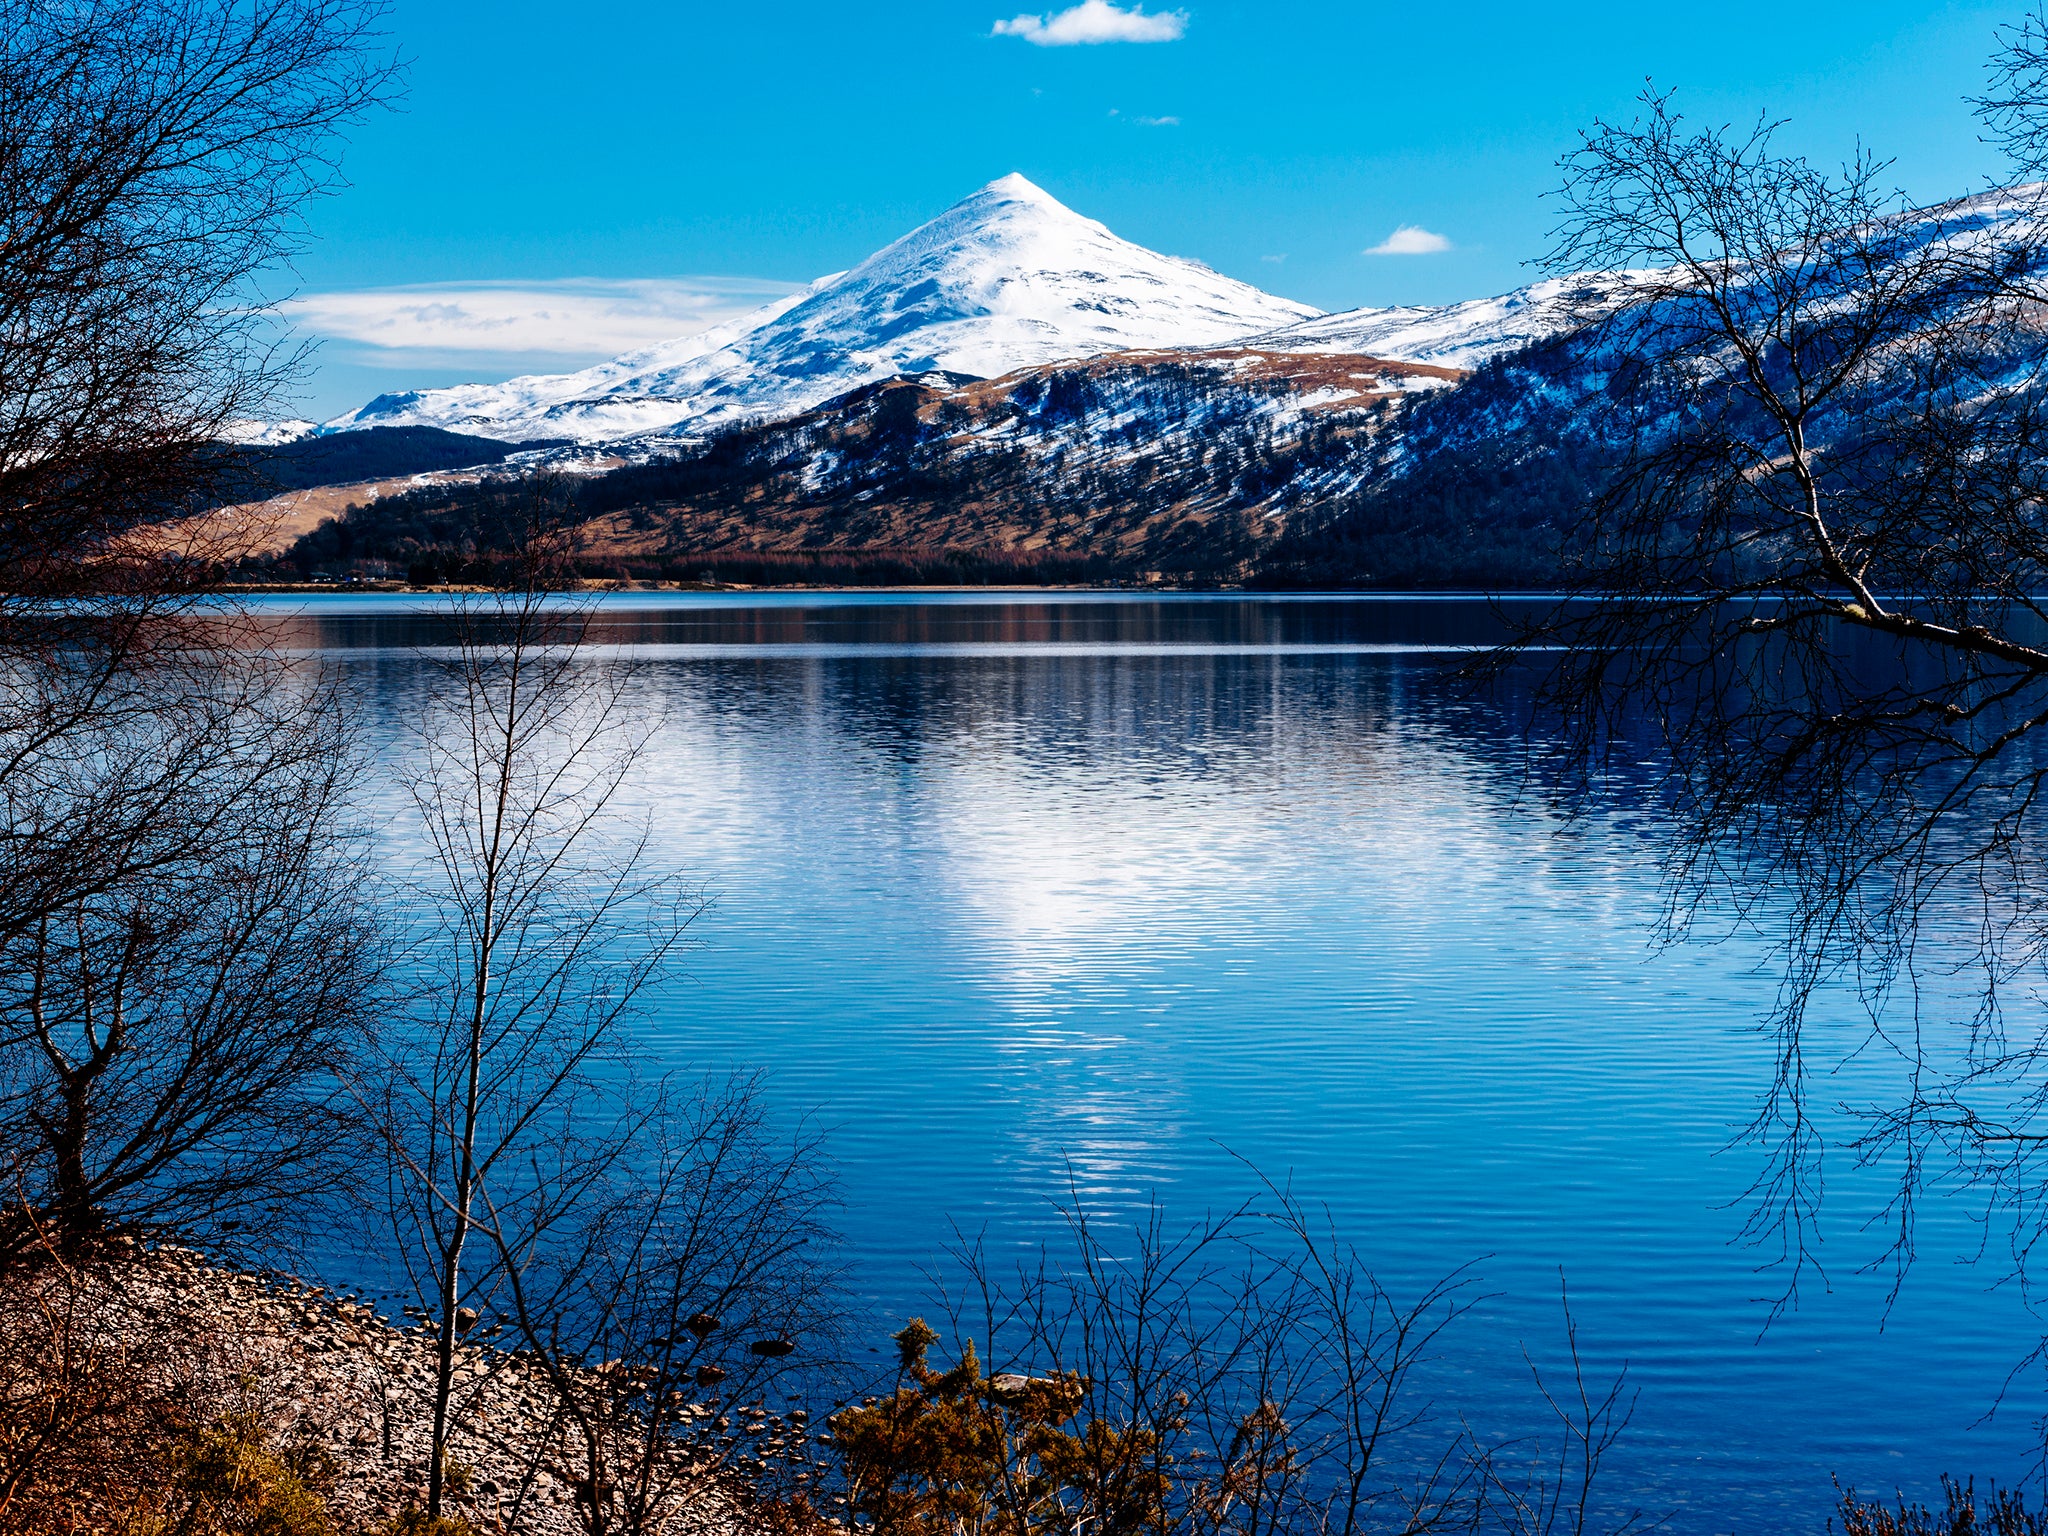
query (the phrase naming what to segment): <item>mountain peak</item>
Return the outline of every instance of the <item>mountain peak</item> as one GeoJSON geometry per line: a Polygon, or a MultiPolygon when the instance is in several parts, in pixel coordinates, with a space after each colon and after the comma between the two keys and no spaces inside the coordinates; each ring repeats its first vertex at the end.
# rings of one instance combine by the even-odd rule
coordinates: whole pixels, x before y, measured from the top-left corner
{"type": "Polygon", "coordinates": [[[994,195],[1005,198],[1020,200],[1032,200],[1063,207],[1048,193],[1019,172],[1013,172],[996,179],[985,185],[977,195],[994,195]]]}
{"type": "Polygon", "coordinates": [[[994,210],[1010,208],[1032,211],[1058,219],[1089,224],[1095,223],[1079,214],[1020,173],[1013,172],[989,183],[954,206],[954,210],[973,209],[994,210]]]}
{"type": "Polygon", "coordinates": [[[1036,257],[1024,248],[1041,253],[1066,247],[1075,242],[1105,241],[1123,245],[1104,225],[1079,214],[1019,173],[1011,173],[985,185],[883,249],[849,274],[934,249],[956,249],[962,253],[1007,249],[1018,262],[1027,264],[1036,257]]]}
{"type": "Polygon", "coordinates": [[[571,436],[597,443],[660,431],[698,430],[724,420],[791,416],[857,387],[897,375],[937,372],[984,377],[1119,351],[1207,347],[1296,323],[1321,313],[1218,274],[1199,263],[1147,250],[1072,210],[1017,172],[993,181],[852,268],[719,334],[664,344],[576,374],[428,391],[414,401],[374,403],[329,426],[438,425],[508,437],[571,436]]]}

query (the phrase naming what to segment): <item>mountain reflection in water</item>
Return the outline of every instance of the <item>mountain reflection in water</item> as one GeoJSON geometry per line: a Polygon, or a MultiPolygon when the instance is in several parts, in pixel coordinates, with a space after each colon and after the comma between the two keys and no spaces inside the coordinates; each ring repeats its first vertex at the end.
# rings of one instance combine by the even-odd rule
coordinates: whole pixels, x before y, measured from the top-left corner
{"type": "MultiPolygon", "coordinates": [[[[662,996],[650,1043],[669,1065],[767,1067],[777,1103],[833,1128],[853,1270],[881,1334],[925,1295],[920,1273],[957,1225],[998,1248],[1051,1234],[1047,1199],[1073,1180],[1095,1211],[1128,1212],[1154,1192],[1190,1217],[1246,1193],[1245,1159],[1323,1203],[1398,1293],[1472,1260],[1489,1298],[1452,1337],[1432,1380],[1446,1409],[1507,1434],[1530,1406],[1521,1351],[1555,1362],[1561,1265],[1594,1369],[1629,1363],[1642,1406],[1611,1474],[1616,1487],[1688,1533],[1824,1527],[1832,1473],[1869,1491],[1930,1493],[1938,1472],[2021,1477],[2039,1384],[2028,1377],[1995,1420],[1978,1422],[2040,1330],[1997,1268],[1960,1203],[1927,1211],[1919,1264],[1887,1321],[1884,1276],[1857,1272],[1882,1243],[1863,1229],[1886,1191],[1842,1157],[1829,1167],[1827,1280],[1766,1329],[1777,1281],[1737,1239],[1756,1154],[1726,1147],[1767,1083],[1772,1048],[1753,1028],[1774,990],[1754,945],[1653,949],[1654,857],[1628,808],[1567,831],[1522,779],[1522,742],[1512,720],[1441,685],[1448,662],[1502,634],[1495,612],[1478,599],[631,594],[605,600],[596,637],[630,660],[654,741],[636,792],[654,827],[655,854],[713,894],[684,983],[662,996]]],[[[389,722],[401,715],[441,625],[416,599],[265,602],[289,642],[347,664],[389,722]]],[[[1859,1093],[1853,1070],[1817,1091],[1821,1110],[1859,1093]]],[[[1819,1023],[1847,1042],[1859,1023],[1843,999],[1819,1023]]]]}

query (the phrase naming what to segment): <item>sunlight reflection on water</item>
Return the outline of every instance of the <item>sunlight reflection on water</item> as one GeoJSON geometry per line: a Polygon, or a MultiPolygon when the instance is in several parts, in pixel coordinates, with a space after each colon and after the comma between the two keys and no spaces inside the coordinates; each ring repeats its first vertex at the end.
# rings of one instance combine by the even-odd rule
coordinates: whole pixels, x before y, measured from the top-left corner
{"type": "MultiPolygon", "coordinates": [[[[1727,1146],[1766,1083],[1771,1045],[1752,1028],[1773,990],[1746,944],[1656,951],[1645,923],[1657,897],[1650,851],[1619,820],[1564,830],[1524,788],[1515,731],[1439,686],[1446,663],[1501,632],[1478,601],[792,598],[610,602],[601,636],[620,645],[657,738],[639,789],[659,854],[714,893],[685,982],[663,997],[650,1039],[672,1065],[769,1067],[777,1101],[831,1127],[846,1199],[843,1221],[862,1291],[889,1318],[912,1309],[949,1222],[1011,1244],[1048,1232],[1047,1199],[1071,1180],[1095,1209],[1128,1212],[1155,1190],[1188,1215],[1246,1192],[1245,1159],[1328,1206],[1389,1283],[1409,1289],[1475,1260],[1489,1300],[1453,1339],[1435,1375],[1446,1404],[1504,1432],[1528,1425],[1525,1363],[1557,1358],[1560,1266],[1595,1364],[1629,1363],[1644,1398],[1616,1480],[1686,1533],[1823,1527],[1833,1473],[1871,1489],[1928,1491],[1938,1471],[2018,1476],[2034,1402],[1978,1423],[2038,1328],[1992,1267],[1963,1264],[1979,1238],[1960,1206],[1931,1212],[1920,1267],[1886,1323],[1883,1276],[1861,1274],[1884,1189],[1840,1160],[1831,1170],[1827,1283],[1810,1282],[1797,1312],[1765,1330],[1778,1280],[1736,1241],[1756,1155],[1727,1146]]],[[[296,643],[348,661],[388,711],[402,711],[437,624],[388,601],[271,607],[296,643]]],[[[1864,1091],[1856,1068],[1826,1087],[1828,1104],[1864,1091]]]]}

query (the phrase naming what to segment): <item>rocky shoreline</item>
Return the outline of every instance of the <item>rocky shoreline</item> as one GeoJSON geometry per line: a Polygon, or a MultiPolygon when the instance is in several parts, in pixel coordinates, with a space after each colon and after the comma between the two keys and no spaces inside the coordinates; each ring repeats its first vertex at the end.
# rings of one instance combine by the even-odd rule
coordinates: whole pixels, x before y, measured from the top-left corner
{"type": "MultiPolygon", "coordinates": [[[[137,1246],[44,1275],[8,1296],[9,1329],[49,1324],[56,1355],[145,1383],[157,1399],[179,1401],[195,1426],[231,1421],[253,1425],[267,1443],[309,1450],[323,1470],[320,1490],[338,1530],[352,1536],[382,1532],[424,1496],[434,1399],[434,1335],[429,1325],[400,1325],[362,1300],[281,1274],[224,1268],[193,1249],[137,1246]]],[[[569,1536],[591,1529],[589,1502],[617,1492],[604,1472],[591,1476],[593,1438],[564,1403],[564,1385],[588,1402],[616,1399],[628,1373],[616,1363],[553,1373],[540,1361],[481,1342],[457,1346],[449,1510],[478,1530],[569,1536]]],[[[669,1432],[656,1478],[668,1530],[722,1535],[754,1528],[748,1512],[773,1496],[809,1486],[820,1472],[806,1414],[724,1403],[707,1393],[708,1400],[668,1403],[669,1432]]],[[[16,1348],[8,1394],[19,1401],[31,1358],[16,1348]]],[[[626,1465],[610,1475],[631,1478],[637,1469],[626,1465]]]]}

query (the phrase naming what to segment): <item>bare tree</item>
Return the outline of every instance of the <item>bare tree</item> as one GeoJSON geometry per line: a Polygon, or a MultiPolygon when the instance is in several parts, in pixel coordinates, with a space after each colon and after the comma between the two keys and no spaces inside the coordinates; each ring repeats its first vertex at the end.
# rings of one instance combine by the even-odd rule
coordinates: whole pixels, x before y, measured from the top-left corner
{"type": "Polygon", "coordinates": [[[190,506],[230,469],[219,448],[240,422],[276,409],[300,355],[278,344],[265,284],[301,244],[306,202],[336,184],[340,132],[391,93],[396,70],[378,38],[380,0],[9,0],[0,5],[0,564],[11,590],[105,581],[111,557],[162,571],[163,550],[128,536],[190,506]]]}
{"type": "Polygon", "coordinates": [[[1509,1536],[1587,1536],[1588,1530],[1605,1529],[1612,1536],[1623,1536],[1660,1525],[1636,1509],[1604,1519],[1598,1503],[1605,1463],[1632,1420],[1638,1396],[1627,1388],[1627,1366],[1603,1386],[1589,1381],[1566,1284],[1560,1275],[1560,1296],[1571,1375],[1569,1388],[1557,1389],[1523,1349],[1537,1393],[1553,1425],[1549,1435],[1539,1434],[1485,1450],[1478,1459],[1476,1521],[1509,1536]]]}
{"type": "Polygon", "coordinates": [[[494,1245],[505,1336],[546,1372],[554,1387],[579,1514],[592,1536],[616,1531],[655,1536],[778,1469],[810,1482],[803,1384],[830,1362],[839,1319],[834,1237],[824,1220],[830,1197],[822,1145],[814,1134],[778,1135],[753,1078],[739,1076],[690,1085],[666,1081],[636,1094],[638,1112],[607,1125],[601,1156],[558,1159],[543,1166],[572,1175],[546,1183],[516,1230],[486,1219],[481,1230],[494,1245]],[[767,1414],[769,1398],[784,1398],[789,1416],[767,1414]],[[732,1433],[735,1413],[749,1418],[743,1433],[732,1433]]]}
{"type": "Polygon", "coordinates": [[[641,836],[615,835],[610,813],[640,745],[629,675],[581,648],[585,610],[558,602],[538,586],[458,606],[432,703],[419,720],[405,770],[427,856],[412,896],[420,928],[407,939],[414,1001],[410,1017],[392,1033],[379,1114],[391,1156],[390,1209],[411,1281],[438,1331],[437,1378],[427,1510],[436,1519],[442,1511],[459,1339],[503,1304],[503,1291],[580,1195],[602,1192],[647,1114],[617,1095],[625,1038],[648,987],[665,973],[696,907],[671,876],[643,872],[641,836]]]}
{"type": "Polygon", "coordinates": [[[393,66],[377,55],[375,0],[23,0],[0,6],[0,947],[5,949],[6,1144],[18,1210],[79,1226],[102,1204],[127,1219],[204,1224],[266,1184],[278,1200],[305,1186],[320,1081],[359,1017],[367,940],[326,839],[337,833],[347,783],[333,703],[266,654],[261,634],[189,599],[206,549],[155,532],[231,468],[218,441],[238,419],[267,407],[290,374],[289,357],[270,345],[260,283],[302,238],[301,210],[333,180],[339,131],[390,90],[393,66]]]}
{"type": "Polygon", "coordinates": [[[213,1235],[240,1227],[275,1242],[307,1224],[306,1202],[339,1173],[336,1095],[366,1040],[379,967],[376,933],[352,851],[349,796],[355,773],[335,698],[325,685],[259,653],[230,666],[210,647],[185,666],[160,665],[95,691],[103,707],[15,766],[0,806],[0,1150],[12,1199],[0,1231],[0,1259],[35,1251],[51,1230],[68,1243],[90,1238],[108,1219],[166,1232],[213,1235]]]}
{"type": "MultiPolygon", "coordinates": [[[[1077,1190],[1060,1206],[1071,1242],[1036,1254],[1012,1274],[1000,1274],[978,1241],[952,1255],[966,1284],[944,1301],[955,1344],[949,1367],[929,1362],[940,1333],[918,1319],[897,1335],[901,1367],[894,1386],[834,1415],[829,1426],[852,1520],[880,1536],[1096,1531],[1134,1536],[1358,1536],[1365,1531],[1584,1532],[1604,1525],[1594,1491],[1602,1460],[1625,1421],[1619,1380],[1596,1401],[1585,1416],[1544,1391],[1566,1434],[1494,1445],[1433,1405],[1420,1378],[1442,1340],[1475,1300],[1469,1276],[1459,1272],[1403,1301],[1383,1286],[1329,1222],[1285,1187],[1269,1183],[1248,1203],[1176,1228],[1155,1202],[1131,1233],[1113,1235],[1088,1215],[1077,1190]]],[[[1608,1528],[1625,1532],[1639,1522],[1631,1513],[1608,1528]]]]}
{"type": "Polygon", "coordinates": [[[258,625],[193,597],[244,531],[221,523],[180,534],[174,519],[213,496],[237,468],[220,439],[278,404],[298,354],[276,343],[266,287],[301,240],[306,201],[334,182],[339,131],[390,90],[392,65],[379,55],[377,0],[16,0],[0,4],[0,1163],[10,1363],[7,1439],[31,1423],[43,1465],[71,1469],[44,1493],[66,1527],[87,1516],[78,1469],[135,1473],[160,1385],[79,1355],[80,1318],[106,1332],[105,1295],[70,1319],[51,1309],[109,1224],[223,1240],[247,1252],[290,1242],[346,1164],[334,1090],[362,1053],[379,955],[348,820],[353,772],[339,700],[325,680],[273,653],[258,625]]]}
{"type": "MultiPolygon", "coordinates": [[[[1608,457],[1603,482],[1571,537],[1568,593],[1504,658],[1537,671],[1544,733],[1571,798],[1583,808],[1614,772],[1660,807],[1669,936],[1765,922],[1777,928],[1786,971],[1774,1016],[1778,1073],[1752,1129],[1768,1150],[1750,1234],[1785,1262],[1788,1303],[1810,1258],[1824,1140],[1808,1104],[1808,1000],[1833,980],[1860,988],[1880,1050],[1896,1051],[1908,1086],[1899,1105],[1877,1105],[1862,1156],[1900,1156],[1892,1257],[1911,1260],[1913,1194],[1932,1154],[1973,1156],[2024,1126],[1984,1123],[1973,1092],[2029,1073],[2041,1036],[2004,1032],[2005,985],[2043,962],[2039,727],[2048,720],[2048,521],[2039,274],[2048,268],[2038,189],[2020,187],[1920,210],[1886,189],[1886,167],[1864,158],[1829,173],[1781,149],[1779,124],[1740,130],[1689,126],[1666,95],[1646,94],[1634,123],[1596,125],[1566,162],[1554,270],[1629,270],[1632,292],[1527,366],[1582,390],[1572,409],[1608,457]],[[1979,982],[1945,1060],[1918,1027],[1916,982],[1967,955],[1979,982]]],[[[1996,67],[2006,128],[2041,120],[2039,20],[2013,33],[1996,67]]],[[[2015,1112],[2032,1117],[2042,1102],[2025,1086],[2015,1112]]]]}

